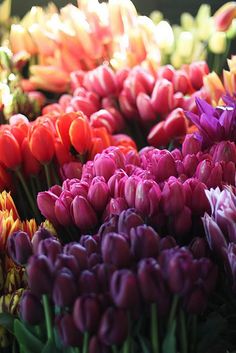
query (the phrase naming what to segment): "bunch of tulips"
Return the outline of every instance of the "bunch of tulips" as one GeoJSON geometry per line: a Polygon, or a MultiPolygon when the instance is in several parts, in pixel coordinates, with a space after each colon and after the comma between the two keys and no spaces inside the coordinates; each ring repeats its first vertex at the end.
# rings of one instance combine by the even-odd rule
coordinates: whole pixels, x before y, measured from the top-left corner
{"type": "MultiPolygon", "coordinates": [[[[45,9],[34,7],[23,19],[4,31],[4,47],[0,48],[0,313],[0,351],[6,353],[231,353],[236,351],[235,331],[236,327],[236,84],[236,55],[227,61],[229,70],[220,71],[226,60],[231,39],[235,36],[236,2],[225,3],[212,17],[208,5],[201,6],[195,19],[188,13],[181,15],[181,26],[173,27],[156,12],[149,17],[139,15],[130,0],[110,0],[106,3],[90,0],[80,0],[77,7],[70,4],[59,10],[52,3],[45,9]]],[[[9,0],[1,5],[9,18],[9,0]]]]}

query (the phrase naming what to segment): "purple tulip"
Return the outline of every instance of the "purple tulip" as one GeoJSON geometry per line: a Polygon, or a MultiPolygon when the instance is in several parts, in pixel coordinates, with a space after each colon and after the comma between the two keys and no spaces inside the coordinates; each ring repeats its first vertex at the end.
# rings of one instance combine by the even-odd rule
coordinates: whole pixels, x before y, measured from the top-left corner
{"type": "Polygon", "coordinates": [[[76,260],[80,270],[86,269],[88,266],[88,256],[86,248],[79,244],[80,243],[73,242],[64,246],[63,250],[64,254],[69,255],[71,255],[76,258],[76,260]]]}
{"type": "Polygon", "coordinates": [[[59,197],[52,192],[50,191],[46,191],[44,192],[39,192],[37,196],[37,204],[39,209],[43,216],[54,224],[58,224],[57,218],[55,214],[55,204],[59,197]]]}
{"type": "Polygon", "coordinates": [[[73,310],[73,316],[76,327],[83,333],[87,332],[91,333],[96,331],[98,327],[101,315],[99,302],[97,298],[95,296],[91,295],[85,295],[87,296],[82,296],[78,298],[75,302],[73,310]]]}
{"type": "Polygon", "coordinates": [[[9,236],[7,243],[7,249],[8,253],[14,262],[19,265],[25,265],[32,254],[32,245],[29,237],[27,233],[22,231],[18,231],[13,233],[9,236]]]}
{"type": "Polygon", "coordinates": [[[53,286],[53,290],[52,294],[53,300],[56,306],[61,307],[66,307],[71,306],[74,302],[76,298],[77,291],[75,281],[75,279],[73,275],[69,270],[64,268],[56,273],[56,274],[53,286]]]}
{"type": "Polygon", "coordinates": [[[157,257],[157,256],[159,252],[159,243],[160,239],[158,235],[154,230],[153,228],[146,225],[141,225],[134,228],[132,228],[130,232],[131,252],[136,259],[138,259],[150,257],[157,257]]]}
{"type": "Polygon", "coordinates": [[[46,256],[42,255],[35,255],[37,256],[32,256],[29,260],[27,267],[28,281],[29,286],[32,291],[33,294],[38,295],[46,294],[50,294],[52,289],[53,283],[52,270],[51,266],[50,261],[46,256]]]}
{"type": "Polygon", "coordinates": [[[73,273],[74,276],[78,275],[78,274],[80,270],[78,262],[75,256],[71,255],[64,254],[62,253],[63,254],[58,254],[54,264],[54,269],[55,271],[59,271],[65,268],[69,270],[73,273]]]}
{"type": "Polygon", "coordinates": [[[123,233],[128,235],[130,233],[130,229],[138,226],[143,224],[144,222],[142,218],[137,212],[135,209],[128,209],[123,211],[122,211],[119,216],[118,223],[118,233],[123,233]]]}
{"type": "Polygon", "coordinates": [[[201,285],[197,285],[191,289],[185,296],[183,302],[184,308],[188,313],[198,315],[202,314],[206,308],[207,302],[207,296],[204,289],[201,285]]]}
{"type": "Polygon", "coordinates": [[[23,294],[20,303],[20,315],[22,319],[30,325],[37,325],[41,323],[44,319],[44,314],[43,307],[40,301],[37,296],[32,293],[28,290],[25,290],[23,294]]]}
{"type": "Polygon", "coordinates": [[[99,289],[104,293],[108,292],[110,287],[110,281],[112,276],[116,269],[116,267],[115,266],[111,264],[101,263],[102,264],[98,264],[93,268],[93,272],[95,273],[98,283],[99,289]]]}
{"type": "Polygon", "coordinates": [[[58,255],[61,253],[62,249],[60,242],[53,237],[42,240],[40,243],[39,243],[36,255],[45,255],[51,263],[52,265],[54,264],[56,260],[58,255]]]}
{"type": "Polygon", "coordinates": [[[95,236],[87,235],[83,235],[80,239],[80,244],[86,249],[87,253],[88,256],[99,251],[99,248],[97,240],[96,241],[95,236]]]}
{"type": "Polygon", "coordinates": [[[128,309],[137,308],[140,303],[140,297],[137,277],[136,274],[129,270],[124,269],[122,270],[118,270],[113,273],[110,284],[110,290],[112,298],[114,302],[119,308],[128,309]]]}
{"type": "Polygon", "coordinates": [[[119,268],[125,267],[129,266],[131,259],[131,255],[128,242],[127,241],[123,236],[117,233],[107,233],[102,240],[101,250],[104,263],[107,263],[112,264],[119,268]]]}
{"type": "Polygon", "coordinates": [[[205,257],[208,255],[209,249],[208,245],[205,239],[204,238],[196,237],[195,236],[189,245],[189,248],[193,255],[195,259],[202,259],[200,258],[205,257]]]}
{"type": "Polygon", "coordinates": [[[91,353],[109,353],[111,352],[110,348],[103,344],[98,337],[94,335],[95,336],[92,336],[89,342],[89,347],[88,352],[91,353]]]}
{"type": "Polygon", "coordinates": [[[126,339],[128,335],[128,321],[127,312],[124,310],[112,307],[109,307],[104,313],[101,320],[99,327],[99,337],[102,342],[106,345],[108,346],[115,345],[121,345],[126,339]]]}
{"type": "Polygon", "coordinates": [[[88,270],[83,270],[85,271],[82,271],[79,277],[78,285],[79,287],[79,292],[82,294],[98,293],[99,289],[98,282],[96,276],[93,272],[88,270]]]}
{"type": "Polygon", "coordinates": [[[164,187],[162,191],[161,197],[161,201],[163,206],[163,209],[166,215],[173,215],[177,214],[181,212],[185,205],[185,195],[183,185],[178,180],[174,178],[170,178],[168,182],[165,182],[164,187]]]}
{"type": "Polygon", "coordinates": [[[220,143],[216,144],[211,148],[210,153],[212,155],[212,159],[214,163],[223,161],[228,162],[233,162],[235,165],[236,161],[236,149],[235,142],[225,141],[221,141],[220,143]]]}
{"type": "Polygon", "coordinates": [[[82,167],[83,167],[82,163],[73,161],[72,162],[66,163],[61,166],[60,170],[60,174],[63,180],[75,178],[80,179],[82,175],[82,167]]]}
{"type": "Polygon", "coordinates": [[[56,201],[54,211],[55,209],[55,215],[57,219],[58,223],[64,226],[68,226],[72,224],[72,218],[70,212],[70,207],[73,200],[73,198],[72,194],[68,191],[63,191],[59,197],[56,201]]]}
{"type": "Polygon", "coordinates": [[[153,180],[141,180],[137,185],[136,189],[135,198],[135,208],[142,214],[146,216],[151,216],[155,215],[158,209],[161,196],[161,191],[157,183],[153,180]]]}
{"type": "Polygon", "coordinates": [[[82,345],[82,342],[83,338],[81,333],[77,328],[75,325],[72,314],[66,313],[64,314],[56,317],[55,324],[56,322],[56,327],[58,331],[60,338],[64,347],[77,347],[82,345]]]}
{"type": "Polygon", "coordinates": [[[43,240],[48,238],[52,238],[55,239],[55,238],[46,228],[40,227],[39,228],[34,234],[31,241],[32,242],[33,252],[35,254],[37,254],[39,243],[43,240]]]}

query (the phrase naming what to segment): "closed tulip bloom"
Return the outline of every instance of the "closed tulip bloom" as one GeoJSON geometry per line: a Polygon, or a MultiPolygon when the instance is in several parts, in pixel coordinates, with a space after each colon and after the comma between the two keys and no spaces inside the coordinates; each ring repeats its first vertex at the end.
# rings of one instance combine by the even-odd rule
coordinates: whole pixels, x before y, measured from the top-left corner
{"type": "Polygon", "coordinates": [[[60,271],[64,269],[65,268],[69,270],[74,276],[77,276],[80,271],[80,269],[76,257],[72,255],[61,253],[59,254],[58,254],[54,263],[54,271],[60,271]]]}
{"type": "Polygon", "coordinates": [[[173,84],[169,81],[166,79],[159,79],[161,80],[157,80],[152,93],[151,100],[152,105],[156,113],[161,114],[165,114],[172,110],[174,105],[174,95],[173,84]]]}
{"type": "Polygon", "coordinates": [[[125,267],[129,265],[131,260],[131,255],[128,242],[127,241],[123,236],[117,233],[108,233],[103,237],[102,241],[101,250],[103,259],[105,263],[109,263],[114,265],[119,268],[125,267]]]}
{"type": "Polygon", "coordinates": [[[85,248],[87,252],[88,256],[94,253],[99,252],[99,245],[98,240],[95,236],[87,235],[82,235],[80,239],[80,244],[85,247],[85,248]]]}
{"type": "Polygon", "coordinates": [[[114,265],[105,263],[100,263],[102,264],[97,264],[93,269],[93,271],[97,277],[99,288],[102,292],[109,292],[110,284],[110,282],[112,275],[116,269],[116,268],[114,265]]]}
{"type": "Polygon", "coordinates": [[[191,242],[189,245],[189,249],[190,249],[195,259],[202,259],[200,258],[205,257],[208,255],[209,249],[208,245],[205,239],[200,237],[195,237],[191,242]]]}
{"type": "Polygon", "coordinates": [[[53,266],[57,258],[58,254],[60,254],[62,250],[62,246],[61,246],[60,242],[53,237],[52,237],[45,239],[40,241],[40,242],[38,245],[36,254],[39,255],[45,255],[50,261],[53,266]]]}
{"type": "Polygon", "coordinates": [[[16,264],[21,265],[26,265],[27,262],[29,258],[32,254],[32,245],[29,237],[27,233],[22,231],[18,231],[11,234],[8,239],[7,243],[7,247],[8,253],[16,264]]]}
{"type": "Polygon", "coordinates": [[[166,215],[173,215],[178,213],[182,210],[185,205],[185,195],[184,191],[183,184],[178,181],[173,179],[172,181],[166,182],[165,181],[164,187],[161,194],[161,199],[163,207],[163,209],[166,215]]]}
{"type": "Polygon", "coordinates": [[[20,310],[20,316],[27,324],[32,325],[37,325],[41,323],[44,319],[44,316],[43,307],[38,297],[28,290],[25,290],[23,294],[20,303],[19,312],[20,310]]]}
{"type": "Polygon", "coordinates": [[[226,141],[221,141],[221,142],[215,145],[211,148],[210,152],[212,156],[212,159],[214,163],[223,161],[227,162],[231,162],[236,163],[236,147],[234,142],[226,141]]]}
{"type": "Polygon", "coordinates": [[[145,93],[139,93],[137,97],[137,101],[136,102],[139,113],[142,120],[142,121],[147,123],[151,122],[155,122],[157,118],[157,115],[151,103],[151,98],[145,93]]]}
{"type": "Polygon", "coordinates": [[[56,218],[57,218],[58,223],[59,223],[64,226],[69,226],[72,222],[72,218],[70,212],[70,207],[73,200],[72,194],[71,193],[67,191],[63,191],[57,200],[56,200],[54,209],[56,218]]]}
{"type": "Polygon", "coordinates": [[[22,162],[22,157],[20,148],[19,144],[14,136],[9,130],[4,129],[0,131],[0,152],[1,150],[0,157],[0,161],[5,167],[13,170],[17,170],[20,166],[22,162]]]}
{"type": "Polygon", "coordinates": [[[135,198],[135,208],[142,214],[152,216],[157,212],[161,195],[161,191],[158,185],[155,181],[151,180],[141,180],[137,185],[136,189],[135,198]]]}
{"type": "Polygon", "coordinates": [[[37,204],[40,211],[44,217],[50,221],[55,224],[57,224],[57,219],[55,213],[55,203],[58,198],[54,193],[50,191],[45,191],[47,192],[39,192],[37,196],[37,204]]]}
{"type": "Polygon", "coordinates": [[[161,121],[152,127],[147,137],[147,142],[148,140],[149,145],[157,147],[166,146],[167,146],[170,141],[169,137],[166,132],[165,129],[165,121],[161,121]]]}
{"type": "Polygon", "coordinates": [[[212,293],[215,288],[218,276],[218,267],[208,258],[202,258],[198,260],[198,268],[199,276],[202,280],[202,284],[206,293],[209,295],[212,293]]]}
{"type": "Polygon", "coordinates": [[[124,310],[118,308],[110,307],[104,313],[101,319],[101,321],[99,327],[99,337],[101,341],[105,344],[109,346],[112,345],[120,345],[124,342],[128,335],[128,321],[127,312],[124,310]]]}
{"type": "Polygon", "coordinates": [[[171,236],[166,236],[162,238],[160,238],[159,247],[160,247],[160,251],[173,248],[177,246],[177,244],[175,238],[171,236]]]}
{"type": "Polygon", "coordinates": [[[184,157],[183,161],[184,175],[185,173],[188,177],[192,177],[195,173],[199,162],[197,156],[194,154],[189,154],[184,157]]]}
{"type": "Polygon", "coordinates": [[[29,143],[30,149],[33,155],[40,163],[45,164],[49,163],[52,159],[54,155],[55,151],[54,146],[54,138],[52,133],[48,127],[42,124],[38,123],[38,124],[33,125],[29,133],[29,143]],[[47,148],[44,147],[47,146],[47,148]]]}
{"type": "Polygon", "coordinates": [[[182,153],[184,157],[190,154],[197,154],[200,150],[201,152],[201,143],[200,139],[198,139],[195,135],[191,134],[187,134],[185,137],[185,138],[182,145],[182,153]]]}
{"type": "Polygon", "coordinates": [[[221,165],[218,163],[214,164],[211,160],[206,159],[202,161],[201,161],[198,166],[195,175],[199,180],[206,184],[209,188],[212,187],[216,187],[222,184],[222,179],[223,173],[221,165]]]}
{"type": "Polygon", "coordinates": [[[92,135],[91,128],[89,124],[88,120],[85,115],[80,114],[82,115],[73,120],[70,126],[69,131],[70,140],[72,145],[76,150],[79,154],[83,155],[88,152],[89,148],[90,148],[92,135]]]}
{"type": "Polygon", "coordinates": [[[184,300],[184,308],[187,312],[188,313],[198,315],[202,314],[206,308],[207,304],[207,296],[204,289],[201,285],[196,285],[191,291],[185,295],[184,300]]]}
{"type": "Polygon", "coordinates": [[[73,317],[74,316],[69,313],[65,313],[65,314],[58,316],[55,321],[56,323],[56,327],[58,331],[60,338],[64,347],[76,347],[81,346],[83,337],[81,333],[75,325],[73,318],[73,317]]]}
{"type": "Polygon", "coordinates": [[[97,156],[94,161],[94,169],[96,176],[103,176],[107,182],[112,175],[113,175],[117,167],[115,161],[109,156],[105,154],[100,154],[102,155],[97,155],[97,156]]]}
{"type": "Polygon", "coordinates": [[[151,171],[156,178],[157,181],[159,182],[163,181],[167,179],[171,176],[176,176],[177,174],[176,168],[175,161],[173,157],[169,151],[165,150],[160,150],[162,151],[159,151],[155,154],[153,154],[152,161],[151,171]]]}
{"type": "Polygon", "coordinates": [[[118,270],[113,273],[110,284],[110,289],[112,298],[114,302],[119,308],[128,309],[137,308],[140,303],[140,297],[137,277],[136,274],[129,270],[124,269],[122,270],[118,270]]]}
{"type": "Polygon", "coordinates": [[[103,177],[95,177],[92,181],[92,182],[89,188],[88,195],[88,200],[95,210],[95,211],[100,212],[104,210],[108,201],[109,195],[109,191],[108,186],[103,177]]]}
{"type": "Polygon", "coordinates": [[[67,255],[72,255],[76,258],[79,268],[80,269],[82,270],[87,268],[88,264],[88,255],[85,247],[76,242],[71,242],[73,243],[66,244],[63,249],[63,252],[67,255]]]}
{"type": "Polygon", "coordinates": [[[185,135],[187,131],[188,123],[183,110],[182,108],[177,108],[173,110],[172,110],[168,116],[166,118],[164,124],[164,128],[165,132],[169,139],[170,140],[185,135]]]}
{"type": "Polygon", "coordinates": [[[158,235],[154,230],[153,228],[146,225],[140,225],[134,228],[131,228],[130,233],[131,252],[137,260],[138,259],[146,258],[151,257],[157,257],[157,256],[159,252],[159,241],[160,239],[158,235]]]}
{"type": "Polygon", "coordinates": [[[77,179],[81,179],[82,173],[82,163],[75,161],[70,161],[72,162],[65,163],[61,166],[60,170],[60,174],[62,178],[62,180],[77,178],[77,179]]]}
{"type": "MultiPolygon", "coordinates": [[[[82,271],[79,277],[78,286],[79,284],[79,290],[80,294],[85,294],[98,293],[99,291],[98,282],[96,276],[93,272],[88,270],[83,270],[85,271],[82,271]]],[[[93,255],[92,253],[91,257],[93,255]]]]}
{"type": "Polygon", "coordinates": [[[183,237],[190,232],[192,225],[192,213],[189,207],[185,206],[184,206],[182,210],[178,213],[173,216],[172,221],[173,231],[179,238],[183,237]]]}
{"type": "Polygon", "coordinates": [[[55,239],[49,231],[45,228],[41,226],[38,229],[34,234],[31,241],[32,242],[33,252],[35,254],[37,254],[39,244],[42,240],[53,237],[51,238],[55,239]]]}
{"type": "Polygon", "coordinates": [[[41,166],[39,162],[33,155],[30,148],[28,139],[26,138],[25,138],[22,143],[21,148],[23,164],[24,173],[27,175],[33,175],[35,176],[40,172],[41,166]]]}
{"type": "Polygon", "coordinates": [[[78,297],[74,304],[73,311],[73,316],[76,327],[83,333],[87,332],[91,333],[96,331],[98,327],[100,319],[101,313],[100,305],[99,304],[98,300],[95,296],[91,295],[88,295],[84,296],[78,297]]]}
{"type": "Polygon", "coordinates": [[[137,185],[141,178],[135,175],[131,175],[133,176],[128,177],[125,182],[124,189],[124,196],[127,203],[129,207],[134,207],[135,205],[135,194],[137,185]]]}
{"type": "Polygon", "coordinates": [[[72,202],[71,205],[71,210],[73,219],[76,226],[82,230],[84,230],[93,229],[96,225],[98,221],[97,218],[96,214],[94,210],[89,202],[85,197],[81,196],[76,196],[72,202]]]}
{"type": "Polygon", "coordinates": [[[194,89],[199,90],[203,85],[203,77],[209,74],[209,68],[206,62],[204,61],[197,61],[199,62],[194,62],[189,65],[189,75],[191,83],[194,89]]]}
{"type": "Polygon", "coordinates": [[[130,208],[132,209],[125,210],[120,213],[118,220],[117,229],[118,229],[118,233],[123,233],[128,235],[130,232],[131,228],[135,228],[138,226],[143,224],[144,222],[142,218],[136,211],[137,210],[130,208]]]}
{"type": "Polygon", "coordinates": [[[53,300],[56,306],[61,307],[66,307],[71,306],[74,302],[76,298],[77,291],[75,281],[75,279],[72,273],[67,269],[62,269],[62,270],[56,273],[55,279],[54,281],[52,294],[53,300]]]}
{"type": "Polygon", "coordinates": [[[43,255],[38,255],[40,256],[35,256],[31,257],[28,263],[27,268],[28,280],[29,286],[34,295],[50,294],[52,287],[53,283],[52,278],[52,271],[50,263],[47,257],[43,255]]]}

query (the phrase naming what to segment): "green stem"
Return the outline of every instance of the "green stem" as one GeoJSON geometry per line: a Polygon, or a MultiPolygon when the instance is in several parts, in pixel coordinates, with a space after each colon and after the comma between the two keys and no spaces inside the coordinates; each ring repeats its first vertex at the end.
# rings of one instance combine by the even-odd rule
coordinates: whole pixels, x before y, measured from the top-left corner
{"type": "Polygon", "coordinates": [[[54,184],[61,185],[60,179],[56,170],[55,167],[54,163],[49,166],[52,168],[50,168],[52,172],[54,180],[54,184]]]}
{"type": "Polygon", "coordinates": [[[174,321],[175,316],[178,303],[178,299],[179,299],[178,295],[174,295],[173,299],[170,313],[168,321],[168,327],[170,327],[172,323],[173,319],[174,321]]]}
{"type": "Polygon", "coordinates": [[[158,326],[157,311],[157,307],[156,303],[153,303],[151,306],[151,335],[152,349],[152,353],[159,353],[159,348],[158,331],[158,326]]]}
{"type": "Polygon", "coordinates": [[[45,316],[46,326],[48,340],[53,340],[53,333],[52,320],[50,306],[48,297],[45,293],[42,297],[43,299],[43,304],[45,316]]]}
{"type": "Polygon", "coordinates": [[[49,188],[52,186],[50,173],[49,164],[44,164],[44,169],[46,177],[48,189],[49,188]]]}
{"type": "Polygon", "coordinates": [[[187,337],[186,328],[185,315],[182,308],[181,308],[179,312],[180,326],[180,333],[181,349],[181,353],[188,353],[188,348],[187,337]]]}
{"type": "Polygon", "coordinates": [[[36,219],[39,224],[40,222],[40,217],[39,212],[36,206],[33,198],[30,192],[23,176],[20,170],[16,170],[16,174],[19,179],[25,193],[28,200],[30,206],[34,213],[36,219]]]}
{"type": "Polygon", "coordinates": [[[218,75],[220,72],[221,65],[221,61],[220,59],[221,55],[219,54],[215,54],[214,56],[213,67],[213,71],[215,71],[218,75]]]}
{"type": "Polygon", "coordinates": [[[129,334],[123,345],[122,349],[122,353],[130,353],[130,336],[129,334]]]}
{"type": "Polygon", "coordinates": [[[84,333],[83,344],[83,348],[82,353],[86,353],[88,352],[88,348],[89,334],[90,333],[86,332],[84,333]]]}
{"type": "Polygon", "coordinates": [[[192,336],[191,343],[192,341],[191,348],[191,353],[195,353],[196,349],[197,332],[197,315],[193,315],[192,320],[192,336]]]}

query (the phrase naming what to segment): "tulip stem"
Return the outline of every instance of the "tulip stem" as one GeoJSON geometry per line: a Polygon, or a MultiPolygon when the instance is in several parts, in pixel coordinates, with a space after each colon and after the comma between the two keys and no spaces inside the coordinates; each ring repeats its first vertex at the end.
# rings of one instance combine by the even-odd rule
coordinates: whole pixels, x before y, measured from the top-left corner
{"type": "Polygon", "coordinates": [[[44,168],[47,182],[48,189],[49,188],[52,186],[50,172],[49,166],[48,164],[44,164],[44,168]]]}
{"type": "Polygon", "coordinates": [[[158,331],[158,327],[157,310],[157,304],[155,303],[154,302],[151,306],[151,335],[152,349],[152,353],[159,353],[158,331]]]}
{"type": "Polygon", "coordinates": [[[48,340],[53,340],[53,333],[52,320],[50,306],[49,300],[47,295],[45,294],[42,296],[43,300],[43,304],[45,316],[46,326],[48,340]]]}
{"type": "Polygon", "coordinates": [[[186,326],[185,315],[182,308],[179,312],[180,326],[180,335],[181,349],[181,353],[187,353],[188,351],[187,335],[186,330],[186,326]]]}
{"type": "Polygon", "coordinates": [[[116,345],[112,345],[112,353],[118,353],[118,350],[116,345]]]}
{"type": "Polygon", "coordinates": [[[19,179],[28,200],[30,206],[34,213],[34,215],[38,223],[40,223],[40,216],[37,208],[30,192],[23,176],[20,170],[16,170],[16,174],[19,179]]]}
{"type": "Polygon", "coordinates": [[[168,321],[168,327],[170,327],[175,317],[177,307],[178,303],[178,295],[174,295],[173,299],[170,313],[168,321]]]}
{"type": "Polygon", "coordinates": [[[90,333],[86,332],[84,333],[83,344],[83,348],[82,353],[86,353],[88,352],[88,348],[89,334],[90,333]]]}

